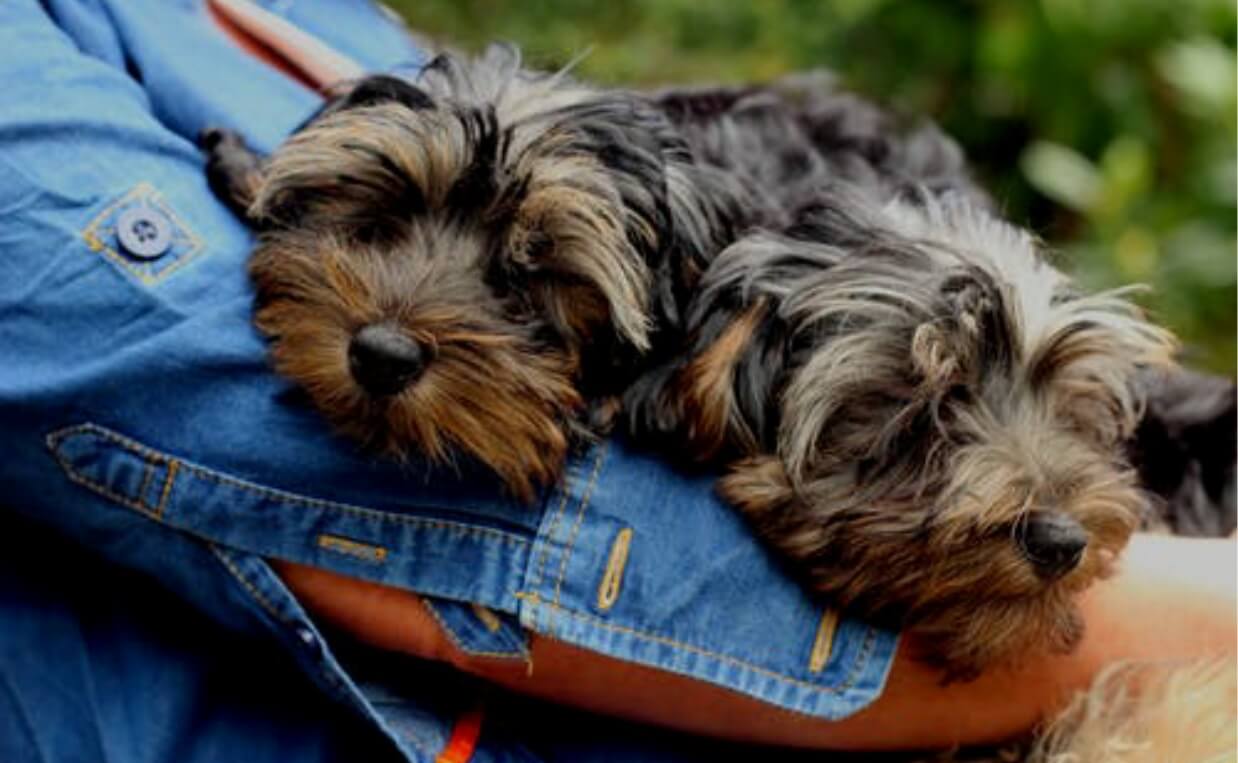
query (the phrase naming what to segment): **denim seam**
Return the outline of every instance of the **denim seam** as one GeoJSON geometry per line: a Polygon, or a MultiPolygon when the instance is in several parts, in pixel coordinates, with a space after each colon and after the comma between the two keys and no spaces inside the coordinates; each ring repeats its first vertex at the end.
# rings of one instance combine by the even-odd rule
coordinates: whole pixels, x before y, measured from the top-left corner
{"type": "MultiPolygon", "coordinates": [[[[225,548],[213,543],[208,543],[209,548],[216,557],[244,589],[252,596],[259,606],[280,624],[289,628],[299,628],[299,623],[283,614],[258,589],[228,556],[231,552],[225,548]]],[[[400,738],[408,742],[425,755],[430,755],[430,748],[426,740],[419,738],[414,739],[409,735],[401,733],[400,738]]],[[[323,673],[324,678],[333,685],[340,686],[338,678],[333,673],[323,673]]]]}
{"type": "Polygon", "coordinates": [[[259,604],[262,608],[278,622],[286,626],[293,627],[297,625],[285,615],[262,593],[257,588],[227,555],[227,551],[216,544],[210,542],[209,546],[212,552],[224,565],[234,577],[259,604]]]}
{"type": "MultiPolygon", "coordinates": [[[[472,526],[447,521],[397,514],[284,492],[223,475],[152,449],[136,441],[93,423],[88,422],[54,431],[46,436],[46,440],[55,457],[71,480],[88,486],[122,504],[162,522],[162,515],[113,492],[106,486],[82,476],[57,450],[58,444],[68,436],[79,433],[88,433],[96,435],[123,447],[148,461],[162,465],[176,463],[176,470],[183,469],[203,479],[263,496],[282,503],[307,506],[356,515],[385,522],[395,522],[445,530],[461,535],[490,536],[509,545],[528,546],[530,541],[492,528],[472,526]]],[[[171,486],[170,479],[165,485],[165,501],[171,486]]]]}
{"type": "MultiPolygon", "coordinates": [[[[103,484],[90,479],[79,473],[57,449],[63,435],[69,434],[69,430],[61,430],[47,435],[45,441],[54,458],[71,481],[87,488],[158,522],[162,522],[161,516],[141,501],[141,495],[137,500],[121,495],[103,484]]],[[[148,469],[153,462],[151,459],[147,459],[148,469]]]]}
{"type": "Polygon", "coordinates": [[[535,588],[539,586],[542,580],[560,520],[564,516],[569,498],[571,494],[571,469],[564,472],[563,482],[558,489],[561,495],[559,505],[551,520],[550,524],[545,535],[546,539],[543,543],[542,552],[530,583],[530,587],[535,588]]]}
{"type": "Polygon", "coordinates": [[[555,585],[554,602],[556,606],[560,604],[563,583],[567,573],[570,558],[580,531],[589,504],[608,450],[609,442],[604,442],[598,451],[590,478],[582,497],[579,510],[569,538],[568,543],[561,558],[559,574],[555,585]]]}
{"type": "MultiPolygon", "coordinates": [[[[378,519],[440,528],[467,534],[489,534],[512,543],[527,545],[528,541],[488,528],[472,528],[444,521],[390,514],[334,502],[288,494],[219,475],[155,451],[135,441],[92,423],[86,423],[54,431],[46,436],[47,445],[71,481],[85,486],[156,521],[162,521],[162,516],[141,503],[116,493],[106,486],[81,475],[58,450],[61,440],[75,433],[92,433],[134,451],[150,464],[169,465],[174,462],[186,470],[210,480],[267,496],[278,501],[337,510],[378,519]]],[[[805,688],[839,693],[851,687],[868,661],[876,643],[876,629],[868,628],[861,648],[848,675],[841,684],[832,686],[810,683],[722,654],[666,637],[611,623],[564,607],[557,601],[543,601],[535,592],[515,592],[515,598],[560,612],[598,627],[692,652],[805,688]]],[[[286,622],[229,561],[219,557],[274,617],[286,622]]],[[[595,461],[593,478],[583,498],[577,528],[589,501],[595,479],[601,467],[602,451],[595,461]]],[[[171,473],[165,481],[165,499],[175,475],[171,473]]],[[[562,568],[565,573],[569,545],[562,568]]],[[[221,553],[211,544],[218,557],[221,553]]]]}
{"type": "Polygon", "coordinates": [[[530,656],[527,649],[522,645],[518,645],[516,653],[508,652],[475,650],[464,645],[459,639],[453,630],[436,610],[431,601],[423,597],[421,598],[427,610],[451,642],[460,651],[471,656],[489,657],[514,660],[519,660],[526,664],[530,663],[530,656]]]}
{"type": "Polygon", "coordinates": [[[137,493],[137,501],[144,503],[146,495],[155,472],[155,464],[148,459],[145,467],[142,481],[137,493]]]}
{"type": "Polygon", "coordinates": [[[229,477],[197,466],[182,462],[185,469],[203,479],[261,495],[275,501],[288,504],[303,505],[371,518],[376,520],[403,523],[441,529],[465,536],[492,536],[502,542],[514,545],[528,545],[529,541],[492,528],[472,526],[440,520],[435,520],[399,514],[393,514],[372,509],[287,493],[229,477]]]}
{"type": "Polygon", "coordinates": [[[542,601],[535,593],[517,592],[516,597],[528,601],[535,606],[545,606],[599,628],[622,633],[641,639],[681,649],[745,669],[801,688],[838,694],[848,690],[855,684],[869,660],[876,643],[876,628],[866,628],[865,639],[850,671],[843,681],[833,686],[809,682],[756,665],[731,656],[715,652],[667,637],[608,622],[588,614],[575,611],[551,602],[542,601]]]}
{"type": "Polygon", "coordinates": [[[161,493],[159,503],[155,509],[155,514],[156,518],[162,521],[168,500],[170,495],[178,472],[178,468],[180,464],[179,460],[172,458],[167,462],[167,475],[161,493]]]}

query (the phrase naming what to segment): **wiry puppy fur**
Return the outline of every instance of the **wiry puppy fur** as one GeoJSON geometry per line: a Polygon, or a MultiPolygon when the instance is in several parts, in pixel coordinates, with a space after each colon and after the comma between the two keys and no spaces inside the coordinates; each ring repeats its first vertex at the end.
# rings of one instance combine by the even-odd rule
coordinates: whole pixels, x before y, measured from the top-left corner
{"type": "Polygon", "coordinates": [[[629,431],[646,443],[684,445],[696,460],[734,464],[721,490],[818,593],[845,608],[919,631],[931,657],[959,677],[1033,647],[1069,648],[1080,634],[1071,596],[1109,569],[1137,521],[1142,498],[1120,452],[1140,413],[1135,370],[1167,361],[1173,343],[1117,293],[1085,296],[1042,260],[1031,237],[1000,221],[968,178],[955,145],[931,127],[903,135],[882,112],[809,76],[762,87],[669,92],[653,96],[593,90],[563,77],[523,72],[513,51],[498,46],[473,63],[440,56],[413,84],[383,77],[366,79],[331,103],[272,157],[259,161],[227,133],[209,136],[211,182],[262,228],[251,269],[258,291],[257,325],[270,336],[277,368],[300,384],[339,429],[397,455],[414,448],[440,460],[459,450],[492,467],[522,498],[556,478],[573,434],[604,428],[622,395],[629,431]]]}
{"type": "Polygon", "coordinates": [[[523,71],[514,49],[496,45],[475,62],[444,55],[427,66],[415,84],[388,77],[368,78],[336,98],[266,161],[252,155],[235,135],[216,130],[205,137],[212,185],[262,231],[250,268],[258,292],[257,324],[271,339],[276,368],[300,384],[339,430],[400,457],[415,449],[440,462],[461,451],[489,466],[523,499],[557,477],[572,436],[605,427],[617,397],[666,327],[677,322],[684,282],[702,267],[696,258],[721,246],[713,237],[744,217],[721,176],[713,194],[703,197],[686,146],[665,116],[642,97],[587,88],[566,78],[523,71]]]}
{"type": "Polygon", "coordinates": [[[1072,598],[1108,572],[1139,520],[1146,502],[1122,451],[1142,412],[1136,371],[1169,363],[1174,344],[1168,333],[1146,322],[1121,291],[1086,296],[1043,259],[1033,238],[997,218],[970,182],[950,142],[929,130],[901,140],[880,115],[861,105],[849,108],[850,140],[838,141],[840,119],[819,96],[747,92],[689,134],[697,154],[714,155],[756,184],[784,156],[804,155],[763,189],[771,196],[792,187],[785,227],[751,231],[719,254],[699,285],[684,327],[691,349],[634,384],[626,400],[636,432],[686,441],[690,453],[733,463],[721,491],[822,597],[861,615],[909,627],[950,677],[964,677],[1037,648],[1072,648],[1082,631],[1072,598]],[[742,165],[742,142],[766,146],[757,172],[742,165]]]}

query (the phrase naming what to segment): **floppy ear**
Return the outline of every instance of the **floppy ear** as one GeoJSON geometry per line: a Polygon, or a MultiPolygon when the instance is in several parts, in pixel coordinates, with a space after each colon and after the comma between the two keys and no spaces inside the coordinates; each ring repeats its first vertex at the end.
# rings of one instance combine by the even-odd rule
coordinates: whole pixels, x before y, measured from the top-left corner
{"type": "Polygon", "coordinates": [[[1012,345],[1012,331],[1007,327],[1002,292],[990,276],[978,268],[966,268],[947,274],[939,288],[935,306],[929,319],[916,327],[912,334],[910,352],[913,365],[920,375],[924,389],[934,396],[943,394],[955,385],[977,382],[982,374],[1008,369],[1013,362],[1016,350],[1012,345]]]}
{"type": "Polygon", "coordinates": [[[621,92],[600,92],[563,110],[561,127],[575,134],[577,147],[595,158],[609,171],[629,217],[626,224],[630,241],[649,264],[655,265],[671,234],[666,171],[667,163],[683,150],[681,140],[667,119],[642,96],[621,92]]]}
{"type": "MultiPolygon", "coordinates": [[[[202,131],[198,142],[207,155],[206,173],[209,185],[219,199],[241,218],[260,229],[270,223],[265,216],[252,214],[250,210],[263,182],[263,165],[266,158],[251,150],[239,133],[224,128],[211,127],[202,131]]],[[[299,132],[326,116],[343,110],[392,102],[401,104],[414,111],[435,108],[434,100],[421,89],[402,79],[385,75],[374,75],[351,83],[346,89],[328,100],[293,132],[299,132]]]]}
{"type": "Polygon", "coordinates": [[[666,162],[676,137],[664,118],[639,96],[617,92],[594,92],[575,88],[569,83],[535,95],[537,111],[521,115],[516,122],[518,153],[512,163],[532,168],[528,193],[524,194],[514,217],[514,239],[538,254],[521,256],[537,265],[538,280],[553,287],[542,292],[551,318],[564,336],[588,338],[587,354],[599,372],[591,375],[595,380],[611,379],[610,387],[617,395],[651,346],[654,335],[665,323],[658,309],[660,272],[673,231],[667,200],[666,162]],[[584,327],[611,326],[607,332],[581,331],[580,321],[586,316],[584,327]]]}

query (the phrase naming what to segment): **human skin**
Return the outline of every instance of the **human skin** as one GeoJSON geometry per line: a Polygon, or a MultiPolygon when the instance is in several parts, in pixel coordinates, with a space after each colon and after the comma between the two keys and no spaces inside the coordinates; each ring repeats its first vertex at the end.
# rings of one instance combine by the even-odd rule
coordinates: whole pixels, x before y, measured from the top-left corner
{"type": "Polygon", "coordinates": [[[522,661],[474,658],[457,651],[414,593],[350,578],[306,566],[275,561],[277,571],[300,600],[316,616],[374,647],[447,663],[513,691],[611,715],[716,737],[759,743],[838,749],[885,749],[942,747],[1000,741],[1027,731],[1062,704],[1072,692],[1086,687],[1105,666],[1127,660],[1160,662],[1234,656],[1238,637],[1235,576],[1238,548],[1234,541],[1137,535],[1125,552],[1119,573],[1082,593],[1079,603],[1087,628],[1079,646],[1068,654],[1029,654],[1017,667],[992,670],[971,682],[943,684],[939,672],[915,660],[915,638],[903,638],[883,694],[869,707],[847,719],[831,722],[787,711],[710,684],[604,656],[533,634],[531,641],[531,668],[522,661]]]}

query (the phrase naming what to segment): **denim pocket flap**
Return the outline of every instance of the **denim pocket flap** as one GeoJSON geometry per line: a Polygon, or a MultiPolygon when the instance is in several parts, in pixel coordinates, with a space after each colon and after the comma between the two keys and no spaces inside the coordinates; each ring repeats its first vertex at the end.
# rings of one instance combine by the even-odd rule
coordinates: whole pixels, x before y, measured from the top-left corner
{"type": "Polygon", "coordinates": [[[514,616],[492,610],[479,604],[424,597],[423,601],[433,617],[444,629],[455,646],[471,656],[519,659],[528,660],[528,650],[527,635],[514,616]]]}
{"type": "Polygon", "coordinates": [[[182,220],[158,191],[150,183],[142,182],[96,216],[81,234],[89,248],[147,287],[156,284],[200,254],[205,244],[182,220]]]}

